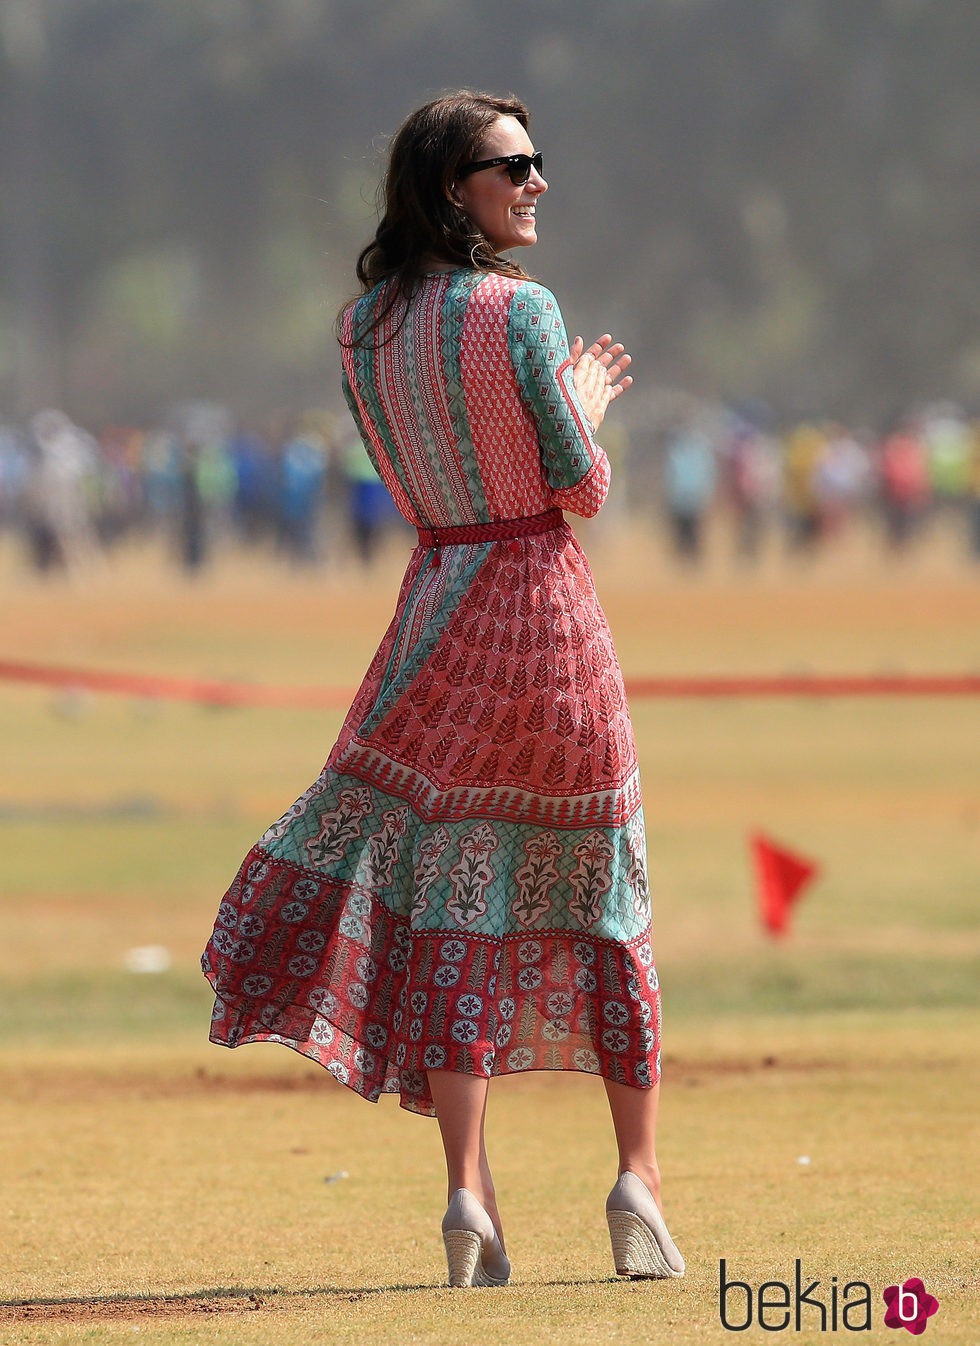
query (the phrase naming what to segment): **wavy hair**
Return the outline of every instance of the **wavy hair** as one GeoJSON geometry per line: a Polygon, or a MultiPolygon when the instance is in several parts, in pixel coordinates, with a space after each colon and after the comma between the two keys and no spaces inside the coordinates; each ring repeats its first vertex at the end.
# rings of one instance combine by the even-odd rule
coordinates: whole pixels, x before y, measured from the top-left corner
{"type": "MultiPolygon", "coordinates": [[[[351,345],[362,347],[398,304],[404,307],[399,331],[410,301],[428,262],[433,258],[482,271],[523,278],[529,274],[518,264],[498,255],[489,241],[453,197],[453,189],[460,166],[477,158],[487,133],[500,116],[512,116],[527,130],[530,116],[524,103],[513,95],[500,97],[464,89],[443,96],[412,112],[393,137],[381,193],[383,209],[375,235],[357,257],[356,274],[364,294],[387,280],[386,292],[370,326],[353,335],[351,345]]],[[[338,318],[338,334],[341,327],[347,302],[338,318]]]]}

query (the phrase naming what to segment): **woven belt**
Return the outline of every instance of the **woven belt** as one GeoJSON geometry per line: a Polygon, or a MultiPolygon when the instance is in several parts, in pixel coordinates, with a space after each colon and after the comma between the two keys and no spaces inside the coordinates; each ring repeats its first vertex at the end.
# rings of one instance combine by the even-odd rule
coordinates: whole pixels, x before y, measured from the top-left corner
{"type": "Polygon", "coordinates": [[[538,515],[514,519],[436,528],[418,528],[418,545],[427,548],[437,548],[453,545],[479,543],[487,541],[507,540],[549,532],[559,527],[565,521],[561,508],[554,508],[538,515]]]}

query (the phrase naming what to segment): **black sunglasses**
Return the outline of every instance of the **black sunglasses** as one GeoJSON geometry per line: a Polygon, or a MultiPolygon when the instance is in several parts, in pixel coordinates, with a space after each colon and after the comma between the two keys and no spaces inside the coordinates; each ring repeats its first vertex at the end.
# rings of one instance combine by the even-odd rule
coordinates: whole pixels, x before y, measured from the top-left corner
{"type": "Polygon", "coordinates": [[[543,157],[541,151],[531,155],[520,153],[473,162],[464,165],[458,170],[457,177],[461,178],[488,168],[504,165],[513,185],[518,186],[526,184],[533,168],[539,175],[543,173],[543,157]]]}

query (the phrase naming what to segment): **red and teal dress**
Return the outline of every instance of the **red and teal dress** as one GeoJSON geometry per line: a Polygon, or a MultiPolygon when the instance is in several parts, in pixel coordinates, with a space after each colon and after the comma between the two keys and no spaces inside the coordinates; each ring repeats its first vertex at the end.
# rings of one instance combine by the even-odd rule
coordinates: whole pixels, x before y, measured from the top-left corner
{"type": "Polygon", "coordinates": [[[364,345],[351,344],[384,302],[383,285],[363,296],[345,314],[342,350],[344,392],[368,452],[403,516],[420,529],[391,622],[320,776],[251,849],[221,905],[202,964],[216,994],[211,1040],[231,1047],[260,1040],[283,1043],[319,1062],[338,1080],[372,1101],[393,1092],[410,1111],[434,1115],[425,1072],[443,1068],[487,1077],[539,1069],[576,1069],[642,1088],[659,1080],[660,996],[650,939],[650,907],[637,757],[619,664],[586,558],[561,510],[592,517],[607,495],[610,470],[575,393],[564,324],[554,295],[537,282],[461,269],[425,277],[410,304],[387,316],[364,345]]]}

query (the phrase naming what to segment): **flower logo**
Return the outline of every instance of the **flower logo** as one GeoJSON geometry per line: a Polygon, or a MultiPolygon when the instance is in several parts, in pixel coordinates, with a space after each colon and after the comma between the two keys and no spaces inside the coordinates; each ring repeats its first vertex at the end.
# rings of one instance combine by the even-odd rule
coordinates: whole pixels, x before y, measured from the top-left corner
{"type": "Polygon", "coordinates": [[[907,1279],[902,1285],[891,1285],[884,1290],[883,1297],[887,1308],[884,1321],[886,1326],[893,1328],[903,1327],[914,1335],[921,1335],[927,1327],[927,1320],[937,1312],[939,1306],[936,1298],[926,1292],[922,1280],[916,1277],[907,1279]]]}

